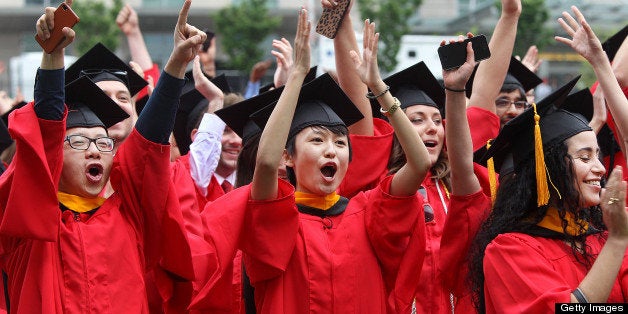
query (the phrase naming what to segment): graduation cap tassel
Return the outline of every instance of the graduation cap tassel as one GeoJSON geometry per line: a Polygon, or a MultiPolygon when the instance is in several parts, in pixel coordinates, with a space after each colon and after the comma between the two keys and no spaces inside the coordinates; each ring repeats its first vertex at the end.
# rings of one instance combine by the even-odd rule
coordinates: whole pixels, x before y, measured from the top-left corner
{"type": "MultiPolygon", "coordinates": [[[[488,175],[490,191],[491,195],[491,200],[492,204],[494,204],[496,197],[497,190],[495,166],[494,165],[494,161],[492,157],[487,160],[488,175]]],[[[486,145],[487,151],[491,146],[491,140],[488,140],[486,145]]]]}
{"type": "Polygon", "coordinates": [[[534,102],[532,105],[534,109],[534,119],[535,123],[534,130],[535,160],[537,192],[537,206],[547,205],[549,200],[549,191],[547,182],[546,171],[546,167],[544,159],[543,145],[542,140],[540,127],[539,123],[540,117],[537,112],[536,104],[534,102]]]}

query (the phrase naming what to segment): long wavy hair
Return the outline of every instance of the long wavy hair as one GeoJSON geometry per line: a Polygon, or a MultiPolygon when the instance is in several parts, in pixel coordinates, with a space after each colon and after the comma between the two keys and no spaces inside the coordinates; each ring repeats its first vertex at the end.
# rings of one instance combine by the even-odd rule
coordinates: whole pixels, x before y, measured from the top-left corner
{"type": "MultiPolygon", "coordinates": [[[[470,249],[469,274],[470,285],[472,289],[474,304],[479,313],[485,313],[485,306],[483,262],[486,246],[501,233],[518,232],[542,237],[534,232],[538,229],[537,225],[545,216],[549,206],[537,206],[535,162],[532,154],[527,160],[523,161],[515,172],[500,178],[500,185],[492,211],[484,222],[474,240],[470,249]]],[[[590,227],[600,230],[605,230],[599,205],[584,210],[579,205],[581,200],[579,191],[576,185],[573,158],[569,155],[566,140],[549,147],[544,147],[545,160],[548,172],[554,186],[560,193],[560,197],[550,184],[550,206],[557,208],[562,224],[564,234],[556,236],[570,245],[575,258],[586,267],[590,268],[596,256],[592,255],[588,247],[579,248],[578,244],[585,245],[586,230],[580,225],[579,236],[570,236],[565,232],[568,222],[565,218],[568,212],[576,219],[582,219],[589,222],[590,227]]]]}
{"type": "MultiPolygon", "coordinates": [[[[451,191],[450,170],[447,152],[444,145],[435,163],[430,169],[433,178],[441,181],[449,191],[451,191]]],[[[400,144],[396,135],[393,136],[393,144],[387,167],[389,171],[388,174],[394,174],[406,164],[407,160],[404,152],[400,144]]]]}

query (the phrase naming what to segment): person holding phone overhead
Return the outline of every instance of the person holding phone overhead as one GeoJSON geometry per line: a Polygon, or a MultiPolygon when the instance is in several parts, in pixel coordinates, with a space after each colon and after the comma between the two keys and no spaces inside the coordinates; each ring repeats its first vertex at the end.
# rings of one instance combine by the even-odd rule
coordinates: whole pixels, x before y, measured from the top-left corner
{"type": "MultiPolygon", "coordinates": [[[[10,131],[17,143],[17,152],[13,162],[0,180],[0,238],[1,266],[7,277],[10,312],[23,313],[148,313],[145,274],[149,269],[161,269],[180,278],[191,280],[194,276],[189,260],[190,251],[183,229],[175,189],[170,181],[168,137],[172,129],[185,69],[196,53],[197,48],[206,35],[186,22],[191,0],[183,4],[174,33],[174,47],[157,87],[127,141],[113,157],[114,142],[107,132],[108,127],[129,116],[87,76],[83,76],[64,86],[64,48],[73,41],[75,34],[71,28],[63,27],[64,41],[49,54],[44,52],[36,81],[34,102],[12,113],[10,131]],[[107,199],[97,197],[110,176],[116,192],[107,199]]],[[[37,20],[37,36],[46,37],[42,29],[54,30],[54,8],[46,8],[46,13],[37,20]]]]}

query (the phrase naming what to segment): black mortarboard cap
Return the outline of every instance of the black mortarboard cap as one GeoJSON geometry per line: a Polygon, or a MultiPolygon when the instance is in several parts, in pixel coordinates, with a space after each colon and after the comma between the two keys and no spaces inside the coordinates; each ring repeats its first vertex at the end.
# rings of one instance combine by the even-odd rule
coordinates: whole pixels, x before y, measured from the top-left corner
{"type": "MultiPolygon", "coordinates": [[[[326,73],[303,86],[300,93],[296,110],[290,127],[289,138],[295,135],[302,130],[307,127],[315,125],[328,126],[337,126],[342,125],[349,126],[363,118],[361,113],[328,73],[326,73]]],[[[252,119],[263,130],[276,104],[276,102],[250,115],[252,119]]]]}
{"type": "Polygon", "coordinates": [[[101,43],[98,43],[72,64],[65,72],[65,80],[66,84],[74,81],[85,73],[95,82],[106,80],[120,81],[127,86],[132,96],[149,84],[129,66],[101,43]]]}
{"type": "MultiPolygon", "coordinates": [[[[193,81],[188,80],[184,86],[175,120],[173,132],[178,147],[182,156],[189,152],[189,147],[192,142],[190,136],[193,129],[196,128],[196,124],[202,119],[203,113],[206,112],[209,102],[199,91],[195,89],[193,81]]],[[[225,93],[229,93],[229,87],[225,75],[221,74],[215,78],[210,80],[225,93]]]]}
{"type": "Polygon", "coordinates": [[[606,53],[610,61],[614,61],[613,60],[619,48],[627,36],[628,34],[628,25],[626,25],[618,32],[612,36],[603,43],[602,42],[602,47],[606,53]]]}
{"type": "Polygon", "coordinates": [[[284,88],[283,86],[266,92],[219,110],[214,113],[223,120],[233,131],[241,137],[244,144],[252,136],[261,131],[261,129],[249,118],[252,114],[273,103],[278,100],[284,88]]]}
{"type": "MultiPolygon", "coordinates": [[[[538,77],[535,73],[531,71],[524,65],[520,61],[513,57],[511,58],[507,74],[504,80],[503,86],[507,85],[511,85],[522,88],[526,92],[530,90],[538,85],[542,83],[542,79],[538,77]]],[[[470,97],[472,93],[472,87],[475,76],[479,63],[474,70],[466,85],[466,93],[467,97],[470,97]]]]}
{"type": "MultiPolygon", "coordinates": [[[[313,66],[315,67],[310,68],[304,80],[304,84],[305,84],[313,80],[316,76],[317,70],[317,66],[313,66]]],[[[258,93],[261,94],[275,88],[274,83],[269,83],[259,88],[258,93]]]]}
{"type": "Polygon", "coordinates": [[[125,119],[129,118],[129,115],[123,110],[92,81],[87,76],[83,76],[65,86],[66,103],[68,107],[68,115],[66,121],[66,128],[81,127],[94,127],[99,126],[108,128],[125,119]]]}
{"type": "MultiPolygon", "coordinates": [[[[591,130],[586,119],[580,112],[585,106],[577,104],[565,104],[569,93],[580,77],[578,76],[562,87],[558,89],[535,105],[540,118],[540,127],[543,146],[551,146],[583,131],[591,130]],[[574,111],[573,112],[563,109],[564,106],[574,111]]],[[[530,108],[504,125],[501,131],[488,150],[481,159],[479,163],[486,164],[487,159],[493,157],[496,171],[503,168],[503,163],[512,155],[514,170],[517,171],[522,162],[533,156],[534,148],[534,108],[530,108]]]]}
{"type": "MultiPolygon", "coordinates": [[[[384,81],[390,88],[391,94],[399,99],[401,108],[404,109],[410,106],[421,104],[438,108],[444,118],[445,112],[445,94],[444,90],[438,81],[427,67],[424,62],[420,62],[407,68],[388,77],[384,81]]],[[[379,102],[375,99],[370,101],[374,109],[379,107],[379,102]]],[[[372,112],[379,112],[379,108],[377,110],[372,112]]]]}
{"type": "Polygon", "coordinates": [[[1,153],[10,146],[13,142],[13,140],[10,135],[8,131],[8,129],[5,123],[1,121],[0,122],[0,153],[1,153]]]}

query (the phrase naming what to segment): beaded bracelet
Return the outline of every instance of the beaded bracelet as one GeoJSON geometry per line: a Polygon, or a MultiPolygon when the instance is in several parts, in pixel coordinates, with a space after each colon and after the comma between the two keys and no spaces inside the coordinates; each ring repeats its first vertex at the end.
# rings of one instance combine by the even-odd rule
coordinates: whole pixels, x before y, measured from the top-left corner
{"type": "Polygon", "coordinates": [[[388,92],[389,92],[390,88],[391,87],[387,85],[385,89],[380,93],[378,95],[372,94],[374,93],[370,91],[366,93],[366,98],[371,99],[376,99],[382,96],[388,92]]]}

